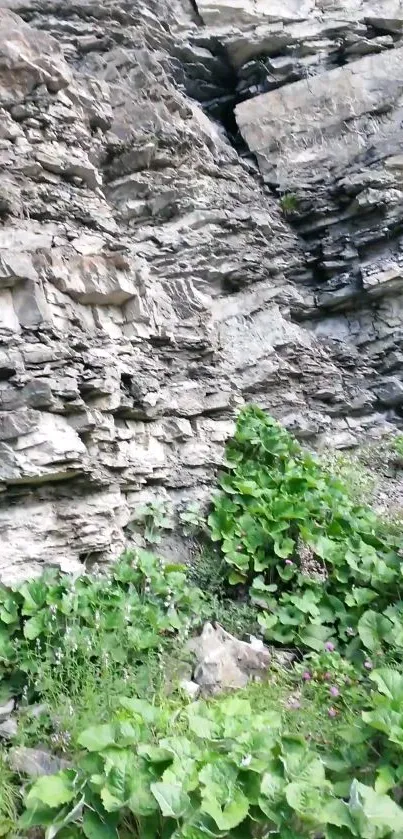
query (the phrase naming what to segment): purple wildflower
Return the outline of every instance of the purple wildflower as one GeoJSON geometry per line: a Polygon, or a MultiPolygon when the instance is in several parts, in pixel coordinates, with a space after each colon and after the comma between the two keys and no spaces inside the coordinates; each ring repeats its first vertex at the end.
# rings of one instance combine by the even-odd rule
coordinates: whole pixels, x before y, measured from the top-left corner
{"type": "Polygon", "coordinates": [[[338,687],[336,686],[331,686],[330,689],[330,694],[334,697],[338,697],[340,693],[338,687]]]}
{"type": "Polygon", "coordinates": [[[324,673],[324,677],[322,678],[327,681],[331,679],[331,673],[328,671],[324,673]]]}
{"type": "Polygon", "coordinates": [[[330,652],[332,652],[335,650],[335,646],[332,641],[327,641],[325,644],[325,649],[330,652]]]}
{"type": "Polygon", "coordinates": [[[337,714],[337,712],[335,708],[331,707],[328,709],[328,713],[329,717],[334,718],[337,714]]]}
{"type": "Polygon", "coordinates": [[[286,565],[293,565],[293,561],[289,559],[286,559],[285,562],[286,565]]]}
{"type": "Polygon", "coordinates": [[[366,660],[364,663],[364,667],[368,670],[371,670],[373,667],[373,665],[371,661],[370,660],[366,660]]]}
{"type": "Polygon", "coordinates": [[[302,679],[306,681],[312,680],[311,679],[311,675],[309,671],[304,671],[302,675],[302,679]]]}

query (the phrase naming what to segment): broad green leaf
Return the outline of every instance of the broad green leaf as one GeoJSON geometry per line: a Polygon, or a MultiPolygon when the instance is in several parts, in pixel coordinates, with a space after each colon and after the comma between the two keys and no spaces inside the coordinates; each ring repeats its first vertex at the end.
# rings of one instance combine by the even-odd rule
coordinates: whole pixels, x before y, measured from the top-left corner
{"type": "Polygon", "coordinates": [[[138,757],[132,749],[108,749],[104,752],[105,758],[105,770],[107,774],[106,782],[101,790],[101,796],[104,807],[107,812],[117,811],[125,807],[131,810],[136,816],[146,816],[153,812],[156,808],[155,800],[150,791],[150,784],[153,778],[146,763],[138,757]]]}
{"type": "Polygon", "coordinates": [[[4,662],[6,663],[13,659],[13,646],[11,642],[9,631],[8,629],[4,629],[0,627],[0,662],[4,662]]]}
{"type": "Polygon", "coordinates": [[[76,821],[81,815],[84,801],[84,794],[72,807],[70,803],[57,812],[57,816],[53,816],[52,824],[49,825],[45,833],[45,839],[53,839],[57,836],[67,835],[68,833],[73,836],[76,829],[72,823],[76,821]]]}
{"type": "Polygon", "coordinates": [[[369,823],[374,826],[381,828],[388,828],[388,831],[392,827],[395,832],[399,831],[403,831],[403,809],[396,804],[389,796],[377,793],[374,789],[358,782],[354,780],[351,788],[350,805],[351,812],[361,811],[369,823]]]}
{"type": "Polygon", "coordinates": [[[288,537],[281,540],[276,540],[274,544],[274,551],[276,555],[282,558],[286,558],[290,556],[293,552],[295,547],[295,541],[288,537]]]}
{"type": "Polygon", "coordinates": [[[315,814],[319,821],[322,811],[322,800],[320,790],[309,783],[305,783],[296,781],[289,784],[285,787],[285,797],[290,807],[303,817],[315,814]]]}
{"type": "Polygon", "coordinates": [[[193,703],[188,709],[187,711],[190,729],[199,737],[205,739],[212,739],[216,734],[217,728],[217,724],[216,720],[202,713],[204,707],[199,703],[193,703]]]}
{"type": "Polygon", "coordinates": [[[284,779],[280,774],[274,774],[271,772],[265,772],[262,778],[260,790],[262,796],[271,803],[279,801],[283,793],[285,784],[284,779]]]}
{"type": "Polygon", "coordinates": [[[89,751],[92,752],[101,751],[114,743],[116,733],[115,726],[108,724],[93,726],[85,730],[78,738],[78,743],[89,751]]]}
{"type": "Polygon", "coordinates": [[[28,807],[34,806],[36,802],[38,802],[52,808],[58,807],[73,800],[76,794],[73,782],[75,774],[67,771],[63,771],[57,775],[40,777],[32,786],[26,798],[26,803],[28,807]]]}
{"type": "Polygon", "coordinates": [[[46,626],[44,612],[40,612],[36,615],[35,615],[24,623],[24,627],[23,630],[25,638],[29,640],[34,640],[40,636],[43,632],[46,626]]]}
{"type": "Polygon", "coordinates": [[[348,606],[351,607],[359,606],[360,607],[369,603],[376,599],[378,597],[377,592],[371,589],[363,587],[359,587],[353,586],[351,593],[347,593],[345,601],[348,606]]]}
{"type": "Polygon", "coordinates": [[[222,806],[220,802],[213,798],[203,798],[201,806],[202,811],[210,815],[220,830],[228,831],[233,829],[245,819],[249,811],[249,803],[248,799],[240,789],[235,789],[234,793],[231,801],[222,806]]]}
{"type": "Polygon", "coordinates": [[[311,545],[315,553],[321,558],[326,561],[331,561],[333,557],[335,550],[336,546],[334,541],[325,536],[320,536],[314,540],[311,545]]]}
{"type": "Polygon", "coordinates": [[[403,675],[397,671],[390,668],[382,668],[374,670],[370,673],[370,677],[377,685],[379,691],[390,699],[403,703],[403,675]]]}
{"type": "Polygon", "coordinates": [[[375,783],[375,791],[378,793],[384,794],[393,788],[396,784],[396,779],[394,774],[390,766],[385,765],[380,767],[377,772],[377,775],[375,783]]]}
{"type": "Polygon", "coordinates": [[[262,614],[258,614],[257,618],[260,625],[265,631],[269,631],[277,624],[278,620],[277,615],[273,614],[264,613],[262,614]]]}
{"type": "Polygon", "coordinates": [[[26,807],[18,822],[18,826],[24,831],[28,831],[30,828],[51,826],[54,822],[55,818],[55,809],[40,804],[40,802],[35,800],[29,806],[26,797],[25,802],[26,807]]]}
{"type": "Polygon", "coordinates": [[[183,790],[181,786],[172,784],[159,782],[151,784],[151,791],[159,805],[163,816],[178,819],[186,813],[190,804],[190,800],[188,796],[183,790]]]}
{"type": "Polygon", "coordinates": [[[310,648],[319,652],[323,651],[327,640],[332,636],[334,630],[330,627],[322,626],[322,625],[310,623],[299,633],[299,637],[303,645],[310,647],[310,648]]]}
{"type": "Polygon", "coordinates": [[[339,827],[348,827],[354,837],[357,835],[354,823],[347,803],[339,799],[332,799],[324,806],[323,817],[323,822],[339,827]]]}
{"type": "Polygon", "coordinates": [[[152,763],[164,763],[172,760],[172,753],[166,749],[165,749],[160,746],[156,746],[152,744],[140,744],[137,750],[139,755],[147,759],[152,763]]]}
{"type": "Polygon", "coordinates": [[[368,609],[362,616],[358,623],[358,631],[361,639],[365,647],[372,652],[381,648],[383,640],[392,627],[392,623],[382,615],[368,609]]]}
{"type": "Polygon", "coordinates": [[[82,828],[84,835],[89,839],[117,839],[118,835],[116,825],[101,818],[95,811],[86,809],[83,817],[82,828]]]}
{"type": "Polygon", "coordinates": [[[23,608],[23,614],[28,615],[32,615],[34,614],[45,605],[48,592],[48,588],[43,579],[37,579],[23,584],[19,590],[24,599],[23,608]]]}

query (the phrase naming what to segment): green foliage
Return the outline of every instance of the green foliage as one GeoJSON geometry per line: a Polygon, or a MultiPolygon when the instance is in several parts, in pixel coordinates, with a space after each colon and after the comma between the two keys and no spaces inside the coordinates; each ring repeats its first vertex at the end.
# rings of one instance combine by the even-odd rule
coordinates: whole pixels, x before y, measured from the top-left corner
{"type": "Polygon", "coordinates": [[[206,836],[245,839],[270,835],[279,839],[322,836],[328,839],[355,837],[366,839],[399,838],[403,829],[403,811],[387,793],[395,787],[395,777],[391,780],[385,767],[378,772],[375,789],[354,777],[346,794],[340,793],[324,760],[299,737],[282,732],[281,715],[275,711],[255,713],[247,700],[235,696],[210,703],[199,701],[182,710],[176,724],[172,727],[167,713],[144,701],[122,700],[121,709],[109,724],[93,727],[83,732],[80,739],[84,752],[75,768],[35,782],[27,794],[20,826],[25,830],[34,826],[46,828],[47,839],[63,835],[67,824],[70,836],[95,838],[132,836],[142,839],[202,839],[206,836]]]}
{"type": "Polygon", "coordinates": [[[76,730],[88,719],[108,717],[119,696],[134,692],[146,694],[158,692],[164,658],[171,639],[179,639],[180,646],[193,624],[199,621],[200,599],[197,589],[187,584],[184,566],[166,563],[147,551],[139,550],[125,555],[107,574],[82,576],[74,580],[69,576],[52,573],[25,584],[15,591],[3,588],[0,595],[0,635],[2,642],[0,655],[1,695],[5,698],[11,694],[21,695],[22,738],[34,738],[40,731],[51,737],[53,746],[62,751],[70,751],[76,730]],[[37,720],[23,714],[25,704],[36,700],[47,703],[48,712],[37,720]]]}
{"type": "Polygon", "coordinates": [[[395,452],[401,457],[403,457],[403,434],[398,434],[393,439],[393,447],[395,452]]]}
{"type": "Polygon", "coordinates": [[[235,437],[227,446],[228,471],[220,478],[221,492],[215,496],[209,521],[212,539],[220,543],[228,569],[228,578],[231,585],[248,584],[251,601],[263,610],[258,620],[266,637],[279,644],[295,644],[318,651],[323,650],[327,642],[341,643],[351,657],[364,647],[374,656],[381,653],[384,646],[401,654],[403,650],[401,587],[401,551],[403,543],[399,531],[380,519],[369,507],[358,505],[341,481],[333,476],[278,423],[258,408],[248,407],[239,415],[235,437]]]}
{"type": "Polygon", "coordinates": [[[372,452],[369,447],[352,452],[342,452],[335,450],[326,450],[321,453],[321,462],[324,468],[331,476],[339,479],[343,484],[345,492],[348,493],[354,502],[359,498],[361,504],[372,504],[377,482],[374,473],[371,469],[366,461],[369,459],[372,452]]]}
{"type": "Polygon", "coordinates": [[[285,193],[280,199],[280,206],[285,215],[295,213],[299,210],[299,203],[298,196],[294,193],[285,193]]]}
{"type": "Polygon", "coordinates": [[[180,512],[179,517],[182,526],[183,532],[185,536],[193,536],[204,532],[206,528],[206,521],[199,505],[195,502],[189,504],[180,512]]]}
{"type": "Polygon", "coordinates": [[[8,766],[5,752],[0,749],[0,837],[4,837],[10,839],[14,836],[13,829],[15,827],[17,819],[17,811],[20,795],[16,782],[8,766]]]}
{"type": "Polygon", "coordinates": [[[201,618],[205,620],[216,622],[225,627],[227,631],[238,637],[243,638],[251,634],[255,635],[261,632],[258,620],[258,613],[256,607],[252,604],[240,599],[231,599],[231,589],[226,579],[226,567],[222,556],[216,546],[210,543],[201,544],[188,571],[188,579],[200,588],[202,595],[201,618]]]}
{"type": "Polygon", "coordinates": [[[161,541],[161,530],[172,530],[172,512],[168,502],[161,500],[154,500],[136,509],[136,521],[143,525],[145,541],[151,544],[159,544],[161,541]]]}
{"type": "MultiPolygon", "coordinates": [[[[356,503],[361,478],[346,486],[343,464],[335,477],[318,459],[305,451],[281,426],[257,408],[249,407],[240,413],[236,435],[227,450],[228,471],[221,477],[221,490],[214,500],[209,525],[216,548],[209,543],[199,511],[191,506],[181,516],[186,530],[203,538],[202,548],[186,576],[184,567],[170,564],[145,551],[129,552],[106,574],[70,578],[53,572],[14,591],[3,587],[0,592],[0,697],[18,696],[21,741],[50,742],[52,749],[67,754],[72,766],[55,776],[38,779],[26,792],[24,812],[16,827],[15,780],[0,760],[0,834],[65,839],[269,839],[403,839],[403,740],[403,602],[400,585],[402,546],[399,527],[384,522],[368,507],[356,503]],[[242,693],[209,701],[188,702],[188,698],[162,686],[186,661],[177,657],[190,630],[206,619],[215,619],[236,636],[262,631],[278,645],[300,647],[293,667],[272,663],[267,682],[251,683],[242,693]],[[44,702],[44,713],[35,716],[29,706],[34,701],[44,702]]],[[[164,502],[139,511],[147,540],[155,542],[171,523],[164,502]]],[[[272,653],[287,662],[286,649],[272,653]]]]}

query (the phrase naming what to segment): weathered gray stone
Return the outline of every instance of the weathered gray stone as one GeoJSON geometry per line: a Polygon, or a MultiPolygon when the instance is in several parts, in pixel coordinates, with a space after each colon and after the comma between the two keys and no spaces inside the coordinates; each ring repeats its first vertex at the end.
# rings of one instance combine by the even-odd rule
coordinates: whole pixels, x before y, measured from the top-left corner
{"type": "Polygon", "coordinates": [[[387,380],[385,380],[378,385],[375,390],[377,397],[381,403],[387,406],[393,406],[403,404],[403,383],[398,377],[392,377],[387,380]]]}
{"type": "Polygon", "coordinates": [[[57,773],[63,769],[69,768],[69,762],[52,754],[45,749],[38,748],[17,747],[10,749],[9,756],[9,764],[13,771],[22,775],[28,776],[33,779],[47,775],[52,775],[57,773]]]}
{"type": "Polygon", "coordinates": [[[0,740],[12,741],[17,734],[18,730],[18,726],[17,721],[11,717],[0,723],[0,740]]]}
{"type": "Polygon", "coordinates": [[[200,694],[200,689],[201,691],[200,685],[193,681],[184,679],[180,683],[180,687],[182,691],[186,694],[191,701],[196,700],[200,694]]]}
{"type": "Polygon", "coordinates": [[[212,695],[228,690],[245,687],[250,679],[262,678],[270,665],[271,659],[271,653],[266,647],[241,641],[231,635],[218,625],[214,626],[210,623],[206,623],[200,636],[189,641],[187,647],[195,656],[197,663],[194,672],[193,681],[200,686],[201,692],[205,695],[212,695]]]}
{"type": "Polygon", "coordinates": [[[8,719],[11,715],[14,709],[15,705],[14,699],[10,699],[9,701],[5,703],[0,705],[0,723],[8,719]]]}

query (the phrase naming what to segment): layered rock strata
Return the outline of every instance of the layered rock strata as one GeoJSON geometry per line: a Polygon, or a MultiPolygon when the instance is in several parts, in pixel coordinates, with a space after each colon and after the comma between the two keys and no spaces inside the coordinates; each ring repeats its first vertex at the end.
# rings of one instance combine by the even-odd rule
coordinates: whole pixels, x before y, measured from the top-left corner
{"type": "Polygon", "coordinates": [[[402,398],[400,230],[403,208],[400,172],[403,5],[392,0],[376,3],[283,2],[110,0],[97,4],[89,0],[0,0],[0,578],[8,581],[37,573],[45,563],[79,571],[83,563],[108,560],[121,551],[140,504],[157,496],[178,505],[207,497],[237,410],[244,400],[259,402],[305,438],[347,447],[400,421],[402,398]]]}

